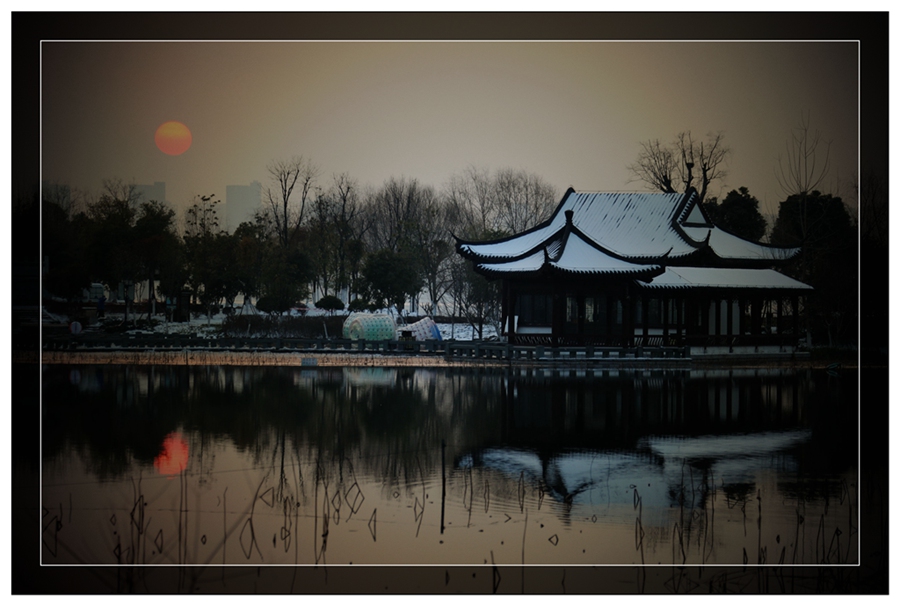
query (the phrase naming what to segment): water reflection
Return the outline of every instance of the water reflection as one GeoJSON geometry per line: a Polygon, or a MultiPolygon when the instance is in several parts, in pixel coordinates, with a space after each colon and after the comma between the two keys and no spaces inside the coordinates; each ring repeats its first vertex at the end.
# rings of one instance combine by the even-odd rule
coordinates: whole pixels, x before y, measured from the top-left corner
{"type": "Polygon", "coordinates": [[[189,458],[189,448],[177,431],[168,435],[164,440],[159,453],[155,458],[152,465],[162,474],[168,476],[173,476],[178,474],[185,470],[187,466],[189,458]]]}
{"type": "Polygon", "coordinates": [[[319,369],[232,367],[46,367],[43,371],[43,497],[45,521],[43,563],[177,563],[268,564],[393,563],[404,564],[813,563],[856,560],[856,377],[849,372],[837,377],[814,371],[752,370],[654,372],[349,368],[319,369]]]}

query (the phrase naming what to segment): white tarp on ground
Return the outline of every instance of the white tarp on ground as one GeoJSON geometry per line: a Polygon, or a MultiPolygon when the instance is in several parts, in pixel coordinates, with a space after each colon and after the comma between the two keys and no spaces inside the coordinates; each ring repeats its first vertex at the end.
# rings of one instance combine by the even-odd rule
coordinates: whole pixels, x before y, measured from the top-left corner
{"type": "Polygon", "coordinates": [[[442,340],[440,331],[434,321],[430,317],[426,317],[418,321],[405,327],[405,330],[411,330],[413,337],[416,341],[437,340],[442,340]]]}

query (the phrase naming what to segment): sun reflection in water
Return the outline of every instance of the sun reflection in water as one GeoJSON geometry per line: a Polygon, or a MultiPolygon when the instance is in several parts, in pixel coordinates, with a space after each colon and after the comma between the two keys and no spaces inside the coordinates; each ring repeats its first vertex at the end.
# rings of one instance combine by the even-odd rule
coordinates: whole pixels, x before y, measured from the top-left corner
{"type": "Polygon", "coordinates": [[[188,445],[184,441],[180,433],[175,432],[166,436],[163,442],[159,453],[154,460],[154,466],[161,474],[172,477],[178,474],[184,470],[187,466],[189,455],[188,445]]]}

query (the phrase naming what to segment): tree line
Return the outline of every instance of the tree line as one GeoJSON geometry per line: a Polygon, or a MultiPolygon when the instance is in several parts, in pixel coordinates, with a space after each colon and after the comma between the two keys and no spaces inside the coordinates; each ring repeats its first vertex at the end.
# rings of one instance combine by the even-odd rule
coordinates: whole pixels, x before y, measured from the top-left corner
{"type": "Polygon", "coordinates": [[[499,288],[474,272],[455,252],[455,237],[477,240],[511,235],[546,220],[558,204],[560,193],[540,177],[523,170],[470,168],[453,176],[441,190],[413,178],[391,177],[378,187],[363,187],[345,172],[324,180],[319,169],[307,158],[299,157],[268,164],[269,184],[263,191],[262,204],[253,217],[229,233],[222,225],[219,200],[215,194],[197,196],[181,216],[161,201],[142,199],[136,187],[115,179],[106,180],[97,199],[76,204],[56,188],[45,189],[42,207],[43,255],[49,260],[43,287],[50,294],[77,302],[91,283],[100,282],[114,293],[120,284],[147,286],[148,292],[135,292],[136,298],[165,301],[187,296],[209,310],[222,303],[230,307],[239,295],[255,300],[259,310],[282,312],[318,293],[317,305],[329,309],[374,310],[394,307],[400,314],[409,301],[420,301],[424,312],[464,318],[481,330],[485,321],[498,316],[499,288]]]}

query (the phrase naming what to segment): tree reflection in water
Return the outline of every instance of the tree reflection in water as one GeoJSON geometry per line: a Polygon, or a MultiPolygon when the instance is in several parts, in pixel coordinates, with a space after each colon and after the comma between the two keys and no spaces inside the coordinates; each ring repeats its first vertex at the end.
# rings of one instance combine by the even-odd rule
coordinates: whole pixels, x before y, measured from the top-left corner
{"type": "Polygon", "coordinates": [[[693,563],[792,562],[852,561],[856,556],[856,378],[848,372],[839,378],[812,371],[756,370],[637,372],[562,370],[364,368],[318,369],[255,367],[47,367],[43,387],[43,497],[47,512],[71,502],[72,523],[45,531],[44,563],[402,563],[693,563]],[[841,534],[840,547],[820,548],[841,534]],[[180,483],[158,481],[179,474],[180,483]]]}

